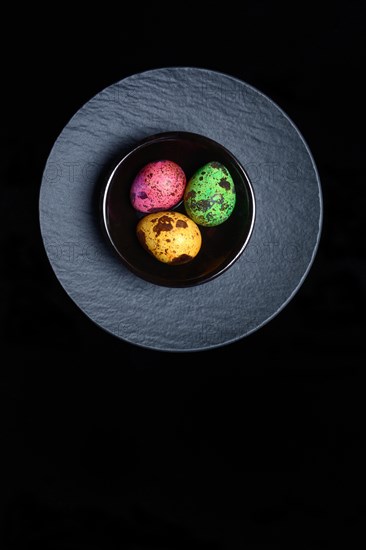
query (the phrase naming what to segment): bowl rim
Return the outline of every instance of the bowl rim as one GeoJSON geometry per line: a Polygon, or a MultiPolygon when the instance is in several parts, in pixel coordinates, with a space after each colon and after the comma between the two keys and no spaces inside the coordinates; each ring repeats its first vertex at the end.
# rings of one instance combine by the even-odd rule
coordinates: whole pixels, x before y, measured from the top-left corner
{"type": "Polygon", "coordinates": [[[116,161],[104,181],[101,194],[100,209],[102,228],[110,244],[120,260],[132,273],[146,281],[161,286],[173,288],[184,288],[201,285],[213,280],[228,270],[240,257],[247,247],[253,233],[257,213],[255,192],[250,178],[242,164],[234,154],[219,142],[205,135],[194,132],[176,130],[178,131],[168,131],[155,133],[148,136],[139,141],[138,144],[116,161]],[[108,226],[107,211],[107,199],[109,190],[115,175],[121,165],[130,157],[150,144],[159,142],[173,140],[182,137],[186,139],[194,139],[203,140],[212,145],[221,149],[231,160],[241,174],[242,178],[245,182],[246,190],[249,196],[251,218],[246,237],[239,249],[230,261],[221,268],[204,278],[197,281],[187,282],[179,282],[175,281],[163,283],[155,281],[153,276],[149,277],[149,275],[135,267],[133,263],[129,262],[126,257],[121,254],[113,239],[108,226]]]}

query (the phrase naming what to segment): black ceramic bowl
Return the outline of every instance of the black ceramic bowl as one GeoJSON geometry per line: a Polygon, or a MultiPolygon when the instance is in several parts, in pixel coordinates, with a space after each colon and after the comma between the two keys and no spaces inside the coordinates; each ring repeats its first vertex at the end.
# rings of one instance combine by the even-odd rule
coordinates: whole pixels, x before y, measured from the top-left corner
{"type": "MultiPolygon", "coordinates": [[[[143,141],[115,164],[107,178],[102,194],[101,208],[102,226],[108,240],[124,264],[134,273],[143,279],[156,284],[171,287],[186,287],[204,283],[218,276],[228,269],[242,254],[251,236],[255,218],[255,199],[251,184],[245,170],[234,156],[223,146],[211,139],[202,135],[186,132],[167,132],[153,135],[143,141]],[[236,190],[236,203],[233,212],[225,222],[215,227],[207,227],[199,226],[202,237],[201,249],[195,258],[186,264],[178,265],[164,264],[148,253],[139,242],[136,235],[136,225],[144,214],[137,212],[133,207],[130,200],[130,190],[134,177],[141,168],[149,162],[165,159],[178,163],[185,171],[187,182],[196,170],[208,162],[217,161],[226,166],[233,178],[236,190]]],[[[187,215],[182,200],[173,210],[187,215]]]]}

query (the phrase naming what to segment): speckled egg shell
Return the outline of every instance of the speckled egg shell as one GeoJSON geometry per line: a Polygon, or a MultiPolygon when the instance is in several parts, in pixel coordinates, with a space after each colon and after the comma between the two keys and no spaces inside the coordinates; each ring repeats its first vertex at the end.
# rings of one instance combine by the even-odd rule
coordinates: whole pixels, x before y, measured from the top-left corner
{"type": "Polygon", "coordinates": [[[195,173],[190,179],[186,187],[184,195],[184,204],[187,215],[199,225],[210,227],[220,225],[228,219],[234,210],[236,199],[235,185],[231,175],[226,167],[222,164],[218,162],[209,162],[198,170],[195,173]]]}
{"type": "Polygon", "coordinates": [[[186,175],[182,168],[176,163],[170,160],[158,160],[147,164],[137,174],[132,183],[130,191],[130,198],[133,207],[140,212],[145,213],[155,212],[169,209],[174,207],[182,200],[186,184],[186,175]]]}
{"type": "Polygon", "coordinates": [[[137,237],[142,246],[159,261],[166,264],[177,265],[188,263],[196,257],[201,247],[202,241],[200,230],[193,220],[178,212],[163,211],[158,213],[149,214],[145,216],[138,222],[136,230],[137,237]]]}

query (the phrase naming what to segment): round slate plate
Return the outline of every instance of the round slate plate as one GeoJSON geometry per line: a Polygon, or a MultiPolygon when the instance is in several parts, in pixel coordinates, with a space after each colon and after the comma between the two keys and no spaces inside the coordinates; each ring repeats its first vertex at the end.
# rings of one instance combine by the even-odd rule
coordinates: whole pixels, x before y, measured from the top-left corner
{"type": "Polygon", "coordinates": [[[150,349],[177,352],[201,351],[233,343],[257,330],[279,313],[299,289],[312,264],[319,242],[322,220],[321,186],[314,161],[307,145],[293,122],[272,100],[253,87],[229,75],[199,68],[172,67],[152,70],[133,75],[104,89],[81,108],[68,123],[56,141],[45,166],[40,193],[40,226],[48,258],[62,286],[83,312],[104,330],[127,342],[150,349]],[[237,157],[249,174],[256,198],[256,221],[249,245],[238,261],[219,277],[202,285],[186,288],[169,288],[144,281],[125,268],[111,251],[100,228],[98,212],[100,185],[113,162],[149,135],[169,131],[187,131],[202,134],[219,142],[237,157]]]}

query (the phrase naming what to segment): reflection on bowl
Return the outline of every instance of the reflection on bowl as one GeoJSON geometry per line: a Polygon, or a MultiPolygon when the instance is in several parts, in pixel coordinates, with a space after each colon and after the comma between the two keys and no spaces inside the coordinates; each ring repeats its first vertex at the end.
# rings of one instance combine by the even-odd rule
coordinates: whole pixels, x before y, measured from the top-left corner
{"type": "MultiPolygon", "coordinates": [[[[255,198],[251,183],[245,170],[234,156],[224,147],[212,139],[195,133],[185,132],[167,132],[153,135],[139,143],[135,148],[115,163],[106,179],[101,198],[101,221],[104,234],[123,264],[139,277],[155,284],[170,287],[188,287],[204,283],[215,278],[227,270],[243,253],[251,236],[255,219],[255,198]],[[144,215],[133,208],[130,197],[131,183],[138,172],[145,164],[161,159],[172,160],[183,168],[188,181],[199,168],[210,162],[215,161],[224,165],[232,176],[235,185],[236,199],[234,210],[225,222],[213,227],[199,227],[202,238],[201,249],[195,258],[189,262],[181,265],[173,265],[162,263],[144,249],[138,239],[136,232],[137,224],[144,215]]],[[[171,210],[187,215],[183,199],[171,210]]]]}

